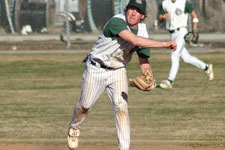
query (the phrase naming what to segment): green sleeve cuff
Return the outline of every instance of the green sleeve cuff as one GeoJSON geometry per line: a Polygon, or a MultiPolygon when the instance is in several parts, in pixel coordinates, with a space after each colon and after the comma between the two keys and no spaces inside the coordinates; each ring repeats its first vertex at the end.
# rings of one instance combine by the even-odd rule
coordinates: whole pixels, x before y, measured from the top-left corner
{"type": "Polygon", "coordinates": [[[159,13],[158,11],[159,15],[164,15],[165,13],[164,9],[163,8],[162,3],[159,7],[159,13]]]}
{"type": "Polygon", "coordinates": [[[185,8],[185,13],[192,13],[193,9],[194,10],[193,6],[190,2],[186,1],[185,8]]]}
{"type": "Polygon", "coordinates": [[[149,58],[150,56],[150,48],[142,48],[137,51],[137,55],[142,58],[149,58]]]}

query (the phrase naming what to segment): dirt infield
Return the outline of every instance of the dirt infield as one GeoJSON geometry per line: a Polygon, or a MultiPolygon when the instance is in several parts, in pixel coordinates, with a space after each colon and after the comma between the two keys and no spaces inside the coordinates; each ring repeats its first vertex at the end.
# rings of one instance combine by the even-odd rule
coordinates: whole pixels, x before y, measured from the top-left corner
{"type": "MultiPolygon", "coordinates": [[[[177,146],[134,146],[130,148],[132,149],[130,150],[225,150],[225,147],[195,147],[177,146]]],[[[34,145],[1,145],[0,148],[0,150],[68,150],[67,146],[52,146],[34,145]]],[[[115,146],[80,146],[78,150],[117,150],[117,147],[115,146]]]]}

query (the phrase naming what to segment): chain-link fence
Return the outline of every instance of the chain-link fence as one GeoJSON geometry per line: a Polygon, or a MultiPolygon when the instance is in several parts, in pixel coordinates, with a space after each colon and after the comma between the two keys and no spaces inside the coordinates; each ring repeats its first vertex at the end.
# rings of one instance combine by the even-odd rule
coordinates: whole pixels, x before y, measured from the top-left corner
{"type": "MultiPolygon", "coordinates": [[[[0,0],[0,34],[24,34],[22,35],[31,34],[62,34],[66,32],[66,27],[69,27],[70,34],[93,32],[101,30],[109,18],[116,14],[123,13],[128,0],[0,0]],[[69,26],[66,26],[66,18],[69,22],[69,26]]],[[[218,32],[221,33],[225,33],[225,4],[224,0],[192,0],[192,2],[198,15],[200,21],[199,24],[199,32],[210,33],[218,32]]],[[[147,17],[145,21],[147,24],[150,32],[165,32],[164,28],[164,24],[157,22],[157,14],[159,5],[163,0],[147,0],[147,17]]]]}

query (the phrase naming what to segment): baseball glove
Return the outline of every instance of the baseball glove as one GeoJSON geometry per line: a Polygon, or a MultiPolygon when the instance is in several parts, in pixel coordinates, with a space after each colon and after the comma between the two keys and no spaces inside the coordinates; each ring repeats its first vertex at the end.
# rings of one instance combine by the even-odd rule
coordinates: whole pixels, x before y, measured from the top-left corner
{"type": "Polygon", "coordinates": [[[152,88],[156,87],[156,83],[153,77],[153,76],[152,72],[151,74],[148,68],[146,68],[144,74],[143,74],[140,76],[134,79],[130,79],[129,81],[130,85],[144,91],[149,91],[149,89],[154,89],[152,88]]]}
{"type": "Polygon", "coordinates": [[[199,35],[198,32],[188,32],[184,37],[186,43],[192,44],[191,43],[197,44],[198,42],[199,35]]]}

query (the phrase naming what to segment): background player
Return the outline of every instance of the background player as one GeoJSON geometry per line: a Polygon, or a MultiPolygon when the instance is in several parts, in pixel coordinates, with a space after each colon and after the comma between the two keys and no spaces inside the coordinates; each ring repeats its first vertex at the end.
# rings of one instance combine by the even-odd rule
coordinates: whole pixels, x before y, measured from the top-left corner
{"type": "Polygon", "coordinates": [[[164,80],[160,85],[160,87],[164,89],[171,88],[172,88],[172,84],[174,81],[178,72],[179,66],[180,57],[182,58],[185,63],[189,63],[205,71],[209,78],[209,80],[213,80],[214,76],[213,71],[213,65],[211,64],[205,64],[204,62],[193,56],[189,53],[185,46],[185,43],[184,36],[188,33],[187,29],[188,15],[189,12],[191,14],[193,21],[193,30],[194,34],[197,34],[197,30],[198,18],[196,13],[193,8],[192,4],[187,0],[164,0],[160,6],[159,13],[159,20],[162,21],[166,20],[166,28],[171,34],[171,39],[175,41],[177,45],[177,50],[175,51],[171,51],[171,66],[169,74],[168,80],[164,80]]]}
{"type": "Polygon", "coordinates": [[[93,46],[87,58],[84,72],[80,100],[76,105],[68,133],[68,147],[75,150],[78,145],[78,137],[80,134],[80,127],[82,123],[86,118],[93,105],[103,92],[105,88],[113,107],[114,117],[116,125],[117,136],[119,144],[119,150],[129,150],[130,144],[130,122],[128,112],[128,84],[126,72],[126,64],[131,60],[132,54],[136,51],[139,57],[140,66],[141,72],[144,72],[145,68],[148,68],[152,73],[152,69],[148,59],[150,56],[150,47],[163,47],[171,49],[176,49],[176,44],[174,41],[164,42],[160,42],[148,39],[148,34],[145,24],[141,23],[145,16],[146,4],[146,0],[130,0],[125,10],[125,16],[121,14],[113,17],[108,21],[103,30],[102,34],[99,35],[98,39],[93,46]]]}

